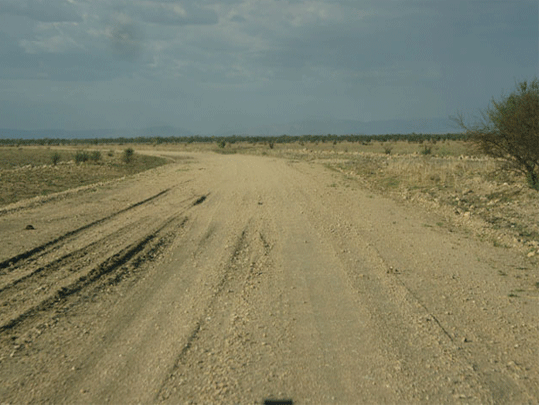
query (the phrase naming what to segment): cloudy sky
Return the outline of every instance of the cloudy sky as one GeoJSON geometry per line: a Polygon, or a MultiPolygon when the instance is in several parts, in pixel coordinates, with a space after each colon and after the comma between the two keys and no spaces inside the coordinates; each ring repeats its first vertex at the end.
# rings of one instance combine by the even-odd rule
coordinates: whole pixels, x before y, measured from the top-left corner
{"type": "Polygon", "coordinates": [[[513,89],[515,82],[537,76],[539,66],[539,17],[537,0],[141,0],[0,0],[0,128],[29,129],[62,129],[137,128],[165,125],[187,128],[195,133],[206,134],[242,127],[283,123],[308,119],[348,119],[365,121],[390,119],[448,117],[458,112],[486,108],[491,98],[513,89]]]}

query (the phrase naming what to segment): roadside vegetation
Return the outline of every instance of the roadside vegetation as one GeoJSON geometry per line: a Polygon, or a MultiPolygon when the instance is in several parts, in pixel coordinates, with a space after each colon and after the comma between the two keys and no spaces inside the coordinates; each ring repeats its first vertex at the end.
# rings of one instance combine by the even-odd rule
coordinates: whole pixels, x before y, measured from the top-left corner
{"type": "Polygon", "coordinates": [[[539,224],[536,219],[539,215],[539,199],[536,191],[528,186],[526,178],[515,173],[499,170],[505,162],[482,156],[436,156],[419,154],[390,156],[378,154],[364,154],[348,159],[328,159],[327,166],[343,174],[346,178],[355,180],[371,190],[399,200],[422,205],[429,209],[442,214],[445,218],[445,225],[450,229],[455,226],[463,227],[498,246],[512,247],[520,246],[532,256],[539,254],[539,224]]]}
{"type": "Polygon", "coordinates": [[[25,199],[58,192],[73,188],[110,180],[150,169],[168,163],[165,159],[135,153],[133,149],[129,153],[129,158],[126,162],[126,153],[110,151],[104,155],[100,150],[82,149],[75,150],[69,149],[53,149],[46,147],[21,146],[17,147],[0,147],[0,207],[25,199]]]}
{"type": "Polygon", "coordinates": [[[457,119],[457,123],[464,129],[476,148],[483,153],[489,156],[501,159],[505,162],[504,169],[515,171],[526,176],[529,186],[539,192],[539,78],[529,82],[525,81],[517,84],[517,89],[507,96],[503,96],[499,101],[493,99],[490,106],[483,112],[481,122],[470,125],[466,124],[461,114],[457,119]]]}

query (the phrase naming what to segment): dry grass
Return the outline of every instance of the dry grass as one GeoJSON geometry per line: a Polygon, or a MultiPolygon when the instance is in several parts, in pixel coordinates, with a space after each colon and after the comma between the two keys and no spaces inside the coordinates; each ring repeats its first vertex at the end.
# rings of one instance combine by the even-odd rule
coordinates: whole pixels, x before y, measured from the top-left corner
{"type": "Polygon", "coordinates": [[[339,166],[343,169],[350,167],[354,173],[380,180],[391,178],[398,178],[402,189],[428,189],[434,187],[442,189],[458,189],[465,182],[478,176],[485,176],[497,170],[498,162],[488,159],[423,157],[419,155],[397,156],[361,155],[356,158],[347,161],[339,166]]]}
{"type": "Polygon", "coordinates": [[[297,142],[285,144],[275,144],[273,149],[270,149],[268,144],[253,145],[242,143],[226,146],[240,150],[258,152],[265,151],[282,156],[288,154],[298,154],[303,156],[312,155],[323,157],[334,155],[365,153],[384,154],[387,147],[391,147],[391,156],[398,155],[420,155],[425,146],[430,147],[432,156],[473,156],[474,154],[469,146],[465,142],[448,140],[447,141],[416,143],[397,141],[380,142],[376,141],[368,142],[352,142],[344,141],[335,143],[331,142],[297,142]]]}
{"type": "MultiPolygon", "coordinates": [[[[121,152],[113,152],[110,157],[108,153],[101,153],[99,161],[92,160],[79,164],[75,164],[76,149],[51,149],[43,147],[0,148],[0,206],[10,204],[24,199],[51,194],[73,188],[109,180],[137,173],[166,163],[165,159],[147,156],[137,155],[129,165],[121,162],[121,152]],[[51,158],[56,151],[62,156],[60,160],[55,166],[51,158]]],[[[90,155],[92,150],[88,150],[90,155]]]]}
{"type": "Polygon", "coordinates": [[[0,170],[5,169],[13,169],[25,166],[37,166],[48,165],[52,163],[52,157],[55,150],[53,149],[42,147],[0,147],[0,170]]]}
{"type": "Polygon", "coordinates": [[[278,144],[271,150],[266,146],[236,148],[238,152],[281,157],[296,160],[317,161],[374,191],[411,204],[419,204],[428,209],[437,212],[444,217],[444,226],[451,228],[458,227],[483,239],[490,240],[495,246],[517,248],[530,257],[539,255],[539,193],[529,188],[525,178],[503,170],[501,162],[491,158],[477,155],[470,145],[462,141],[448,141],[431,144],[427,142],[423,144],[400,142],[372,142],[368,144],[342,142],[335,145],[331,143],[278,144]],[[431,148],[431,153],[425,155],[420,152],[426,147],[431,148]],[[384,148],[391,145],[391,154],[386,154],[384,148]]]}
{"type": "Polygon", "coordinates": [[[539,255],[539,193],[528,187],[525,178],[511,174],[501,169],[501,162],[488,158],[445,158],[417,156],[388,156],[369,154],[364,154],[351,159],[327,162],[328,166],[356,179],[369,188],[393,198],[421,204],[444,215],[448,225],[462,227],[492,242],[497,246],[518,247],[531,256],[539,255]]]}

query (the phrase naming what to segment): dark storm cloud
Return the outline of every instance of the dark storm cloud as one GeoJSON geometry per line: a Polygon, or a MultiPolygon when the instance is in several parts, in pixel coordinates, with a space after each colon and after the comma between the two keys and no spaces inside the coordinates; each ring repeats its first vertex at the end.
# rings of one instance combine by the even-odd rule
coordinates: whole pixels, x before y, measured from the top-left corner
{"type": "Polygon", "coordinates": [[[40,22],[81,22],[82,18],[78,13],[75,6],[67,2],[60,2],[52,0],[3,0],[0,6],[0,13],[10,14],[20,16],[27,17],[40,22]]]}
{"type": "Polygon", "coordinates": [[[52,54],[42,55],[38,58],[41,66],[41,70],[50,80],[59,81],[88,82],[102,80],[109,80],[124,77],[137,70],[137,66],[124,60],[114,60],[103,55],[80,52],[76,52],[69,54],[64,54],[56,55],[52,54]]]}
{"type": "Polygon", "coordinates": [[[531,51],[531,43],[539,44],[539,39],[537,23],[538,5],[537,1],[523,1],[518,3],[519,7],[515,7],[513,3],[495,2],[484,8],[485,2],[463,2],[457,10],[446,4],[442,4],[439,10],[441,16],[447,15],[451,18],[440,18],[437,22],[438,35],[435,50],[436,58],[445,64],[451,65],[464,63],[475,64],[488,62],[493,67],[502,63],[510,63],[518,65],[528,65],[537,61],[537,51],[531,51]]]}
{"type": "Polygon", "coordinates": [[[63,54],[25,55],[17,55],[17,58],[12,58],[10,63],[0,68],[0,75],[5,79],[31,79],[48,80],[61,82],[65,81],[76,82],[88,82],[104,80],[111,80],[122,77],[135,70],[132,65],[122,61],[116,61],[111,59],[79,52],[67,55],[63,54]]]}

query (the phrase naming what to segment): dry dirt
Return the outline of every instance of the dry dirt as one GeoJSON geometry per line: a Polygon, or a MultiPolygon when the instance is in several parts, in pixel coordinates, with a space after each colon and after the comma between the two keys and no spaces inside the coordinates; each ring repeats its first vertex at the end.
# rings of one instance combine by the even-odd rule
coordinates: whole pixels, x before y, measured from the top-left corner
{"type": "Polygon", "coordinates": [[[193,157],[133,176],[65,193],[46,200],[31,200],[0,210],[0,403],[262,403],[267,399],[290,399],[296,404],[327,403],[539,403],[539,282],[537,260],[440,226],[437,214],[376,195],[352,181],[346,186],[334,186],[340,175],[317,164],[265,157],[189,153],[193,157]]]}

